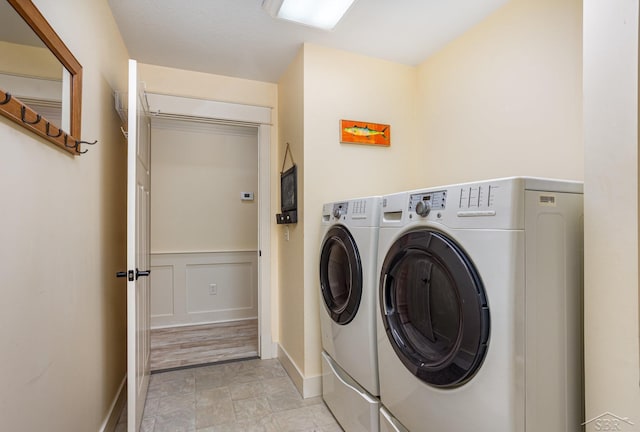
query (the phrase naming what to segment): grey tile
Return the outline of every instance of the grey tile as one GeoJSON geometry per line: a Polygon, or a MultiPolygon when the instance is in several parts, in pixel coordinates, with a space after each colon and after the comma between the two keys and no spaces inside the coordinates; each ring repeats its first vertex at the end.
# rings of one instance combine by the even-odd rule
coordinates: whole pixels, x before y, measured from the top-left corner
{"type": "Polygon", "coordinates": [[[140,432],[154,432],[156,419],[153,417],[149,417],[147,418],[143,418],[140,430],[140,432]]]}
{"type": "Polygon", "coordinates": [[[233,407],[235,414],[237,420],[243,420],[254,419],[266,416],[272,413],[272,411],[266,397],[262,396],[263,397],[258,397],[233,401],[233,407]]]}
{"type": "Polygon", "coordinates": [[[340,429],[337,423],[329,411],[324,404],[315,404],[312,405],[276,413],[274,415],[282,432],[296,432],[319,431],[323,428],[335,428],[336,426],[340,429]]]}
{"type": "MultiPolygon", "coordinates": [[[[143,417],[142,432],[310,432],[338,432],[342,431],[320,397],[303,399],[277,359],[265,360],[258,359],[162,373],[152,375],[143,417]]],[[[119,420],[117,432],[126,432],[126,409],[119,420]]]]}
{"type": "Polygon", "coordinates": [[[303,407],[311,403],[318,403],[317,400],[312,401],[303,398],[288,377],[284,377],[280,378],[272,378],[263,381],[264,386],[269,404],[274,412],[289,410],[303,407]]]}
{"type": "Polygon", "coordinates": [[[156,414],[157,416],[160,398],[155,398],[147,397],[143,413],[143,418],[150,418],[155,417],[156,414]]]}
{"type": "Polygon", "coordinates": [[[258,375],[261,379],[265,379],[281,377],[287,377],[287,373],[277,359],[269,359],[271,360],[266,360],[256,366],[256,370],[258,375]]]}
{"type": "Polygon", "coordinates": [[[180,380],[192,378],[194,375],[194,369],[181,369],[172,371],[156,373],[151,374],[150,379],[150,385],[162,382],[180,380]]]}
{"type": "Polygon", "coordinates": [[[312,414],[315,422],[317,426],[331,426],[336,424],[336,420],[331,413],[324,403],[320,404],[316,404],[308,406],[307,408],[312,414]]]}
{"type": "Polygon", "coordinates": [[[228,387],[230,391],[232,400],[238,400],[252,398],[266,395],[265,394],[265,387],[261,381],[251,381],[253,382],[240,383],[236,383],[232,384],[228,387]]]}
{"type": "Polygon", "coordinates": [[[228,423],[235,422],[236,419],[230,393],[228,388],[224,387],[202,391],[197,393],[196,398],[196,427],[200,429],[203,428],[228,423]]]}
{"type": "Polygon", "coordinates": [[[319,432],[343,432],[343,430],[336,421],[333,425],[330,425],[324,426],[317,430],[319,432]]]}
{"type": "Polygon", "coordinates": [[[277,396],[281,394],[296,394],[300,396],[299,392],[291,381],[288,377],[279,377],[275,378],[264,379],[262,382],[264,388],[267,395],[277,396]]]}
{"type": "Polygon", "coordinates": [[[186,422],[181,419],[172,420],[163,422],[157,420],[154,427],[153,432],[195,432],[196,430],[193,420],[190,422],[186,422]]]}
{"type": "Polygon", "coordinates": [[[160,402],[157,415],[155,416],[156,422],[156,431],[158,428],[158,424],[162,424],[165,427],[191,427],[195,428],[196,409],[195,404],[195,398],[188,399],[183,396],[185,395],[177,395],[179,396],[163,398],[160,402]]]}
{"type": "Polygon", "coordinates": [[[308,411],[305,407],[274,413],[274,417],[276,420],[281,432],[300,432],[315,428],[317,426],[314,420],[313,413],[308,411]]]}
{"type": "Polygon", "coordinates": [[[201,375],[195,376],[195,387],[196,391],[215,388],[225,387],[233,383],[234,383],[234,376],[229,373],[212,372],[212,373],[201,375]]]}
{"type": "Polygon", "coordinates": [[[229,423],[211,427],[212,428],[199,429],[198,432],[280,432],[278,427],[271,415],[259,419],[243,420],[237,422],[229,423]]]}
{"type": "Polygon", "coordinates": [[[195,390],[195,379],[193,375],[188,376],[181,376],[174,379],[160,379],[150,382],[148,392],[148,398],[158,398],[171,395],[193,393],[195,390]]]}
{"type": "Polygon", "coordinates": [[[195,393],[190,393],[188,394],[178,394],[164,397],[159,399],[156,410],[156,417],[165,415],[169,415],[178,412],[184,412],[186,411],[191,412],[195,410],[196,398],[195,393]]]}
{"type": "Polygon", "coordinates": [[[231,394],[228,387],[218,387],[209,389],[201,390],[196,393],[196,407],[199,408],[216,405],[219,401],[226,401],[231,402],[231,394]]]}

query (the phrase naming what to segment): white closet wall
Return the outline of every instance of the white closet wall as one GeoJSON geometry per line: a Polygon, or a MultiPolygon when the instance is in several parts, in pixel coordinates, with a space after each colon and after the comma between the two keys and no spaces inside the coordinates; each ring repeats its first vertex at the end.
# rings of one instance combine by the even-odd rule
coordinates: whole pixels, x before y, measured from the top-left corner
{"type": "Polygon", "coordinates": [[[152,327],[192,324],[257,317],[258,173],[258,141],[256,128],[213,124],[191,121],[154,118],[152,124],[152,197],[151,201],[152,327]],[[254,193],[254,201],[241,200],[242,191],[254,193]]]}

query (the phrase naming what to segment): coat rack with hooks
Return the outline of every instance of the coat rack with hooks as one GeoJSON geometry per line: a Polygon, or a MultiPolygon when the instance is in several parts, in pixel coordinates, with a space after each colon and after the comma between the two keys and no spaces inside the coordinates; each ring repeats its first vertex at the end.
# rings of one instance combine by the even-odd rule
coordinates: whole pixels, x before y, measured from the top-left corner
{"type": "Polygon", "coordinates": [[[82,150],[81,146],[84,144],[89,145],[95,145],[98,141],[89,142],[78,139],[66,133],[61,129],[47,120],[8,92],[0,90],[0,103],[4,108],[0,113],[11,120],[21,125],[66,151],[76,156],[86,153],[89,150],[82,150]]]}

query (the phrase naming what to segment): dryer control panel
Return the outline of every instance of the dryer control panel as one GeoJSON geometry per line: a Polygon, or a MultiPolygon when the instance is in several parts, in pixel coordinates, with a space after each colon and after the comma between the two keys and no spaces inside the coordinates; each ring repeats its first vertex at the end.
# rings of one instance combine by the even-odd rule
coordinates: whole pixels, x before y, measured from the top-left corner
{"type": "Polygon", "coordinates": [[[414,211],[421,215],[426,216],[425,212],[427,213],[431,210],[441,210],[446,208],[446,200],[447,190],[441,191],[416,193],[410,195],[408,211],[410,212],[414,211]]]}

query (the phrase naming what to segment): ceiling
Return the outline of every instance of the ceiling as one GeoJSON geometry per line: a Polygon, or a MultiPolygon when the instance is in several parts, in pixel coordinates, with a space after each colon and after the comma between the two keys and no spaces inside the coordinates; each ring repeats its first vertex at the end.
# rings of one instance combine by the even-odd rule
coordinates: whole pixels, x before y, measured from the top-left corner
{"type": "Polygon", "coordinates": [[[142,63],[268,82],[276,83],[304,43],[312,43],[408,65],[417,65],[450,41],[503,5],[509,0],[357,0],[334,30],[329,32],[274,19],[261,8],[262,0],[107,0],[131,57],[142,63]]]}

